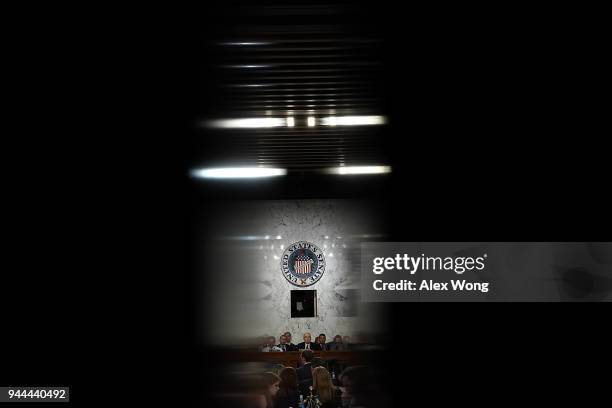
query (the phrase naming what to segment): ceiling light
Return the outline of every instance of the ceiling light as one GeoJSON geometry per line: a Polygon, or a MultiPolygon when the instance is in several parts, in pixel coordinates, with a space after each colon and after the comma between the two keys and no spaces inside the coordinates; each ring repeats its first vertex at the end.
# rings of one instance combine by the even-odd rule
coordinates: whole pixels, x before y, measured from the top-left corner
{"type": "Polygon", "coordinates": [[[284,126],[286,122],[283,118],[268,117],[266,118],[252,118],[230,119],[213,120],[206,123],[207,127],[220,128],[258,128],[277,127],[284,126]]]}
{"type": "Polygon", "coordinates": [[[386,119],[384,116],[374,115],[368,116],[333,116],[321,118],[321,124],[325,126],[344,126],[367,125],[381,125],[386,123],[386,119]]]}
{"type": "Polygon", "coordinates": [[[198,169],[191,172],[192,176],[197,178],[218,179],[245,178],[262,178],[267,177],[282,176],[287,174],[286,169],[278,168],[250,167],[226,167],[224,168],[216,168],[198,169]]]}
{"type": "Polygon", "coordinates": [[[390,166],[377,166],[342,166],[330,168],[326,169],[326,173],[332,174],[343,175],[350,175],[373,174],[383,174],[392,172],[390,166]]]}

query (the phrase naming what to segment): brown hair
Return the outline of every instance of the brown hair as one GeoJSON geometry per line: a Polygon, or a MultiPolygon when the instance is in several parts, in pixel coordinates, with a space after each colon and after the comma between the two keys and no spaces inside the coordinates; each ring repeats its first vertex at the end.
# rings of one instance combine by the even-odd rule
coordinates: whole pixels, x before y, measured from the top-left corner
{"type": "Polygon", "coordinates": [[[310,349],[303,349],[301,353],[301,357],[303,357],[306,362],[311,362],[314,356],[314,352],[310,349]]]}
{"type": "Polygon", "coordinates": [[[332,400],[334,395],[334,387],[329,373],[325,367],[316,367],[313,371],[313,388],[318,396],[319,400],[323,403],[325,403],[332,400]]]}
{"type": "Polygon", "coordinates": [[[281,378],[277,375],[275,373],[269,372],[265,372],[261,375],[262,385],[268,387],[278,382],[280,382],[281,378]]]}
{"type": "Polygon", "coordinates": [[[260,392],[266,399],[266,403],[267,407],[273,407],[272,397],[269,393],[269,387],[276,383],[278,383],[282,380],[279,376],[271,372],[264,372],[260,377],[260,392]]]}
{"type": "Polygon", "coordinates": [[[279,395],[283,396],[287,396],[291,391],[297,391],[298,387],[298,383],[297,372],[295,368],[291,367],[284,367],[279,373],[280,381],[279,388],[279,395]]]}

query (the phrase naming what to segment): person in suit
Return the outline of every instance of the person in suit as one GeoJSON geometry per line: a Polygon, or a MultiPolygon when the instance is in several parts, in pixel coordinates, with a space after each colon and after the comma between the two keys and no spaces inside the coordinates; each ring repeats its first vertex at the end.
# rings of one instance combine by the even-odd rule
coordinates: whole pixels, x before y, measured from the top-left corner
{"type": "Polygon", "coordinates": [[[321,346],[315,343],[311,343],[311,333],[307,332],[305,332],[303,337],[304,341],[298,344],[298,350],[314,350],[319,351],[321,350],[321,346]]]}
{"type": "Polygon", "coordinates": [[[322,350],[327,350],[326,337],[326,335],[322,333],[318,336],[318,343],[320,346],[322,350]]]}
{"type": "Polygon", "coordinates": [[[279,389],[276,395],[276,402],[273,408],[291,408],[289,407],[297,408],[299,403],[298,384],[298,379],[296,369],[292,367],[284,367],[279,373],[280,380],[279,389]]]}
{"type": "Polygon", "coordinates": [[[298,349],[297,345],[293,344],[292,341],[292,336],[290,332],[285,332],[284,335],[286,339],[286,351],[298,351],[298,349]]]}
{"type": "Polygon", "coordinates": [[[341,351],[346,350],[346,347],[341,336],[340,335],[336,335],[333,340],[333,341],[326,344],[326,349],[332,351],[341,351]]]}
{"type": "Polygon", "coordinates": [[[261,351],[264,352],[273,352],[284,351],[280,348],[275,344],[276,340],[274,336],[270,336],[269,335],[267,344],[262,347],[261,351]]]}
{"type": "Polygon", "coordinates": [[[288,351],[288,347],[286,343],[286,338],[284,334],[281,334],[279,338],[279,343],[277,346],[282,352],[288,351]]]}
{"type": "Polygon", "coordinates": [[[351,349],[350,340],[349,336],[344,336],[342,341],[344,345],[345,350],[347,350],[351,349]]]}
{"type": "Polygon", "coordinates": [[[304,395],[304,397],[310,395],[310,389],[313,384],[313,379],[312,374],[313,370],[319,367],[323,367],[325,364],[323,360],[319,357],[313,357],[310,364],[310,370],[311,374],[310,377],[302,379],[299,383],[299,388],[300,394],[304,395]]]}
{"type": "Polygon", "coordinates": [[[310,349],[306,349],[301,351],[300,357],[302,364],[297,370],[298,381],[301,381],[305,379],[312,378],[311,367],[311,362],[314,356],[314,352],[310,349]]]}

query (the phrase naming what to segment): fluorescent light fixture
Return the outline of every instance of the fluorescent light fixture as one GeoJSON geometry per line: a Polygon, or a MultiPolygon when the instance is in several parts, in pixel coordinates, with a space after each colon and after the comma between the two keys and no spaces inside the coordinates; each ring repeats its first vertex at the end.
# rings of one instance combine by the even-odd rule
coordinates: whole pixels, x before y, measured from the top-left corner
{"type": "Polygon", "coordinates": [[[254,118],[232,119],[227,119],[215,120],[207,122],[207,126],[215,128],[261,128],[278,127],[285,126],[286,122],[284,118],[270,117],[263,118],[254,118]]]}
{"type": "Polygon", "coordinates": [[[307,118],[307,125],[310,127],[314,127],[315,125],[315,118],[311,116],[307,118]]]}
{"type": "Polygon", "coordinates": [[[228,86],[239,87],[264,87],[271,86],[268,84],[234,84],[228,86]]]}
{"type": "Polygon", "coordinates": [[[332,174],[343,175],[353,175],[376,174],[383,174],[392,172],[390,166],[377,166],[342,166],[330,168],[326,169],[326,173],[332,174]]]}
{"type": "MultiPolygon", "coordinates": [[[[279,240],[283,238],[279,235],[274,238],[272,238],[268,235],[264,236],[252,235],[247,235],[245,236],[224,236],[219,238],[221,239],[228,240],[249,241],[255,241],[268,239],[274,239],[279,240]]],[[[264,249],[263,245],[258,247],[261,251],[264,249]]],[[[280,245],[282,250],[283,248],[284,250],[284,245],[280,245]]]]}
{"type": "Polygon", "coordinates": [[[287,127],[294,127],[295,125],[295,121],[293,117],[287,117],[286,119],[286,123],[287,127]]]}
{"type": "Polygon", "coordinates": [[[369,116],[333,116],[325,117],[321,118],[321,124],[325,126],[345,126],[368,125],[381,125],[386,123],[386,119],[384,116],[376,115],[371,115],[369,116]]]}
{"type": "Polygon", "coordinates": [[[222,43],[223,45],[242,46],[261,45],[266,45],[270,43],[264,42],[224,42],[226,43],[222,43]]]}
{"type": "Polygon", "coordinates": [[[286,175],[287,173],[286,169],[278,168],[252,167],[228,167],[224,168],[218,168],[198,169],[191,172],[192,176],[197,178],[216,179],[226,179],[249,178],[259,178],[281,176],[286,175]]]}
{"type": "Polygon", "coordinates": [[[269,65],[231,65],[228,67],[233,68],[266,68],[271,66],[269,65]]]}

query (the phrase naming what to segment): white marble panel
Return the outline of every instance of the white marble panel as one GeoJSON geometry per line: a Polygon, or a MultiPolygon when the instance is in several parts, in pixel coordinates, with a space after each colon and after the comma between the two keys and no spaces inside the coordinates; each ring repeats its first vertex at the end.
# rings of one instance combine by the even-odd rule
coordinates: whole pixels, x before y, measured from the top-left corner
{"type": "Polygon", "coordinates": [[[207,340],[213,343],[230,343],[251,342],[254,337],[266,335],[278,336],[285,331],[292,332],[294,344],[301,341],[302,333],[309,331],[314,335],[325,333],[329,341],[337,334],[355,337],[380,331],[384,320],[373,304],[357,304],[357,315],[348,316],[344,289],[357,289],[359,277],[359,245],[365,236],[382,236],[382,228],[377,219],[376,209],[367,203],[348,200],[302,200],[298,201],[264,201],[243,203],[228,209],[219,221],[219,225],[228,225],[222,231],[218,230],[220,240],[228,245],[221,253],[222,262],[215,273],[225,276],[218,281],[208,304],[210,322],[207,327],[207,340]],[[310,241],[323,250],[327,262],[324,276],[315,284],[305,288],[294,286],[285,279],[280,269],[280,259],[285,248],[296,241],[310,241]],[[313,289],[317,291],[317,318],[290,318],[290,290],[313,289]]]}

